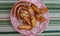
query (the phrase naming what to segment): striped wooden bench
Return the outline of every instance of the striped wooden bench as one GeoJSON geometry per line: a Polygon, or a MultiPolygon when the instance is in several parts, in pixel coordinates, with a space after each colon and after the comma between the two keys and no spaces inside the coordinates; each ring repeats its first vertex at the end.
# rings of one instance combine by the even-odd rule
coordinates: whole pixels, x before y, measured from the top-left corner
{"type": "MultiPolygon", "coordinates": [[[[42,36],[60,36],[60,0],[41,0],[48,6],[50,13],[50,20],[49,24],[47,28],[41,35],[42,36]]],[[[0,36],[21,36],[21,34],[20,34],[13,29],[11,25],[10,18],[9,17],[10,11],[15,2],[19,1],[17,0],[0,0],[0,36]]],[[[38,35],[40,36],[40,34],[38,35]]]]}

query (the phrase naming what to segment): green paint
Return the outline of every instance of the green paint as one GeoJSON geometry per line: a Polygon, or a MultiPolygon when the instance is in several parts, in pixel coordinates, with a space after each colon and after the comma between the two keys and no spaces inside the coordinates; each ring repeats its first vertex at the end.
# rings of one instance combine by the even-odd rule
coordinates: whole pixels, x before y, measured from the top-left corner
{"type": "MultiPolygon", "coordinates": [[[[17,32],[0,32],[0,34],[20,34],[17,32]]],[[[45,31],[41,33],[60,33],[60,29],[59,31],[54,30],[56,31],[45,31]]]]}
{"type": "MultiPolygon", "coordinates": [[[[60,25],[60,20],[50,20],[49,26],[50,25],[60,25]]],[[[5,21],[0,21],[0,25],[11,25],[11,23],[8,19],[8,22],[7,20],[5,21]]]]}
{"type": "MultiPolygon", "coordinates": [[[[11,9],[14,4],[15,3],[0,3],[0,10],[11,10],[11,9]],[[7,6],[7,7],[6,8],[6,6],[7,6]]],[[[56,4],[50,3],[45,3],[49,9],[60,9],[60,4],[56,4]]]]}

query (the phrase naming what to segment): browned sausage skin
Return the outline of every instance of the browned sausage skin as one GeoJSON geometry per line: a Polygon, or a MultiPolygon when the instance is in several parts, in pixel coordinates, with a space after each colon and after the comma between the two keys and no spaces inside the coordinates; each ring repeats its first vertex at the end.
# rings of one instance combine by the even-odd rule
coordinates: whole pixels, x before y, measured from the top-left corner
{"type": "Polygon", "coordinates": [[[46,20],[46,18],[38,15],[39,14],[43,14],[47,12],[49,10],[45,7],[41,9],[36,6],[32,3],[26,2],[19,2],[15,4],[12,9],[12,16],[16,17],[18,21],[23,20],[23,24],[22,25],[18,25],[17,29],[22,30],[30,30],[34,27],[36,27],[36,24],[37,20],[41,22],[45,22],[46,20]]]}

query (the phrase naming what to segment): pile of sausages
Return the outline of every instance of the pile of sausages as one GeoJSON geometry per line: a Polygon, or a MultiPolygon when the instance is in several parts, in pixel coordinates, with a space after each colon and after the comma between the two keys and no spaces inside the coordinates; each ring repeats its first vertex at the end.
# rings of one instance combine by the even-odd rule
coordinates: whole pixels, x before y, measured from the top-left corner
{"type": "Polygon", "coordinates": [[[41,9],[37,7],[37,6],[32,3],[26,2],[19,2],[15,4],[12,9],[12,15],[16,17],[19,22],[22,22],[22,24],[17,26],[17,29],[20,30],[30,30],[34,27],[36,27],[36,23],[37,21],[41,22],[41,23],[46,21],[46,18],[42,16],[40,16],[48,11],[48,9],[49,8],[45,7],[41,9]]]}

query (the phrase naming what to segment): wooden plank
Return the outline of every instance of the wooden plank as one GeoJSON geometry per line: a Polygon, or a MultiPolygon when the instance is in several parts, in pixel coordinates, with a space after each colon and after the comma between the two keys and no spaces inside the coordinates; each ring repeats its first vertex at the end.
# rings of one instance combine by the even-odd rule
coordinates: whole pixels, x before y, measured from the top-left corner
{"type": "MultiPolygon", "coordinates": [[[[56,1],[52,0],[43,0],[43,2],[48,3],[58,3],[59,2],[60,4],[59,0],[54,0],[56,1]]],[[[19,0],[15,1],[17,0],[10,0],[8,1],[0,1],[0,3],[9,3],[7,2],[11,3],[14,3],[18,1],[19,0]]]]}
{"type": "MultiPolygon", "coordinates": [[[[7,27],[11,26],[11,24],[10,20],[0,20],[0,26],[5,26],[3,27],[9,26],[7,27]]],[[[49,25],[50,26],[60,26],[60,20],[50,20],[49,25]]]]}
{"type": "MultiPolygon", "coordinates": [[[[16,32],[16,30],[14,30],[14,28],[12,26],[8,27],[9,26],[3,27],[5,26],[0,26],[0,32],[16,32]]],[[[45,31],[54,31],[52,32],[56,31],[59,31],[60,30],[60,26],[48,26],[45,31]]]]}
{"type": "MultiPolygon", "coordinates": [[[[24,35],[18,34],[0,34],[2,36],[22,36],[24,35]]],[[[47,34],[49,35],[45,34],[37,35],[38,36],[60,36],[60,34],[56,33],[58,34],[54,33],[56,34],[51,33],[54,35],[49,34],[51,35],[47,34]]]]}
{"type": "MultiPolygon", "coordinates": [[[[58,11],[60,10],[56,11],[56,13],[52,13],[53,11],[50,13],[48,14],[50,14],[50,18],[53,19],[59,20],[60,18],[60,11],[58,11]],[[58,12],[58,13],[57,14],[57,12],[58,12]]],[[[9,15],[8,10],[6,13],[2,12],[1,11],[0,16],[0,20],[4,20],[6,19],[1,19],[2,18],[8,18],[9,20],[10,14],[9,15]]]]}
{"type": "MultiPolygon", "coordinates": [[[[10,10],[14,4],[15,3],[0,3],[0,10],[5,10],[3,9],[7,10],[10,10]]],[[[49,9],[60,9],[60,4],[59,4],[55,3],[57,4],[51,3],[45,3],[49,9]]]]}
{"type": "MultiPolygon", "coordinates": [[[[10,10],[5,10],[7,9],[3,10],[0,10],[0,14],[9,14],[10,12],[10,10]]],[[[52,9],[54,10],[50,9],[49,12],[50,13],[60,13],[60,8],[59,10],[57,9],[52,9]]]]}

